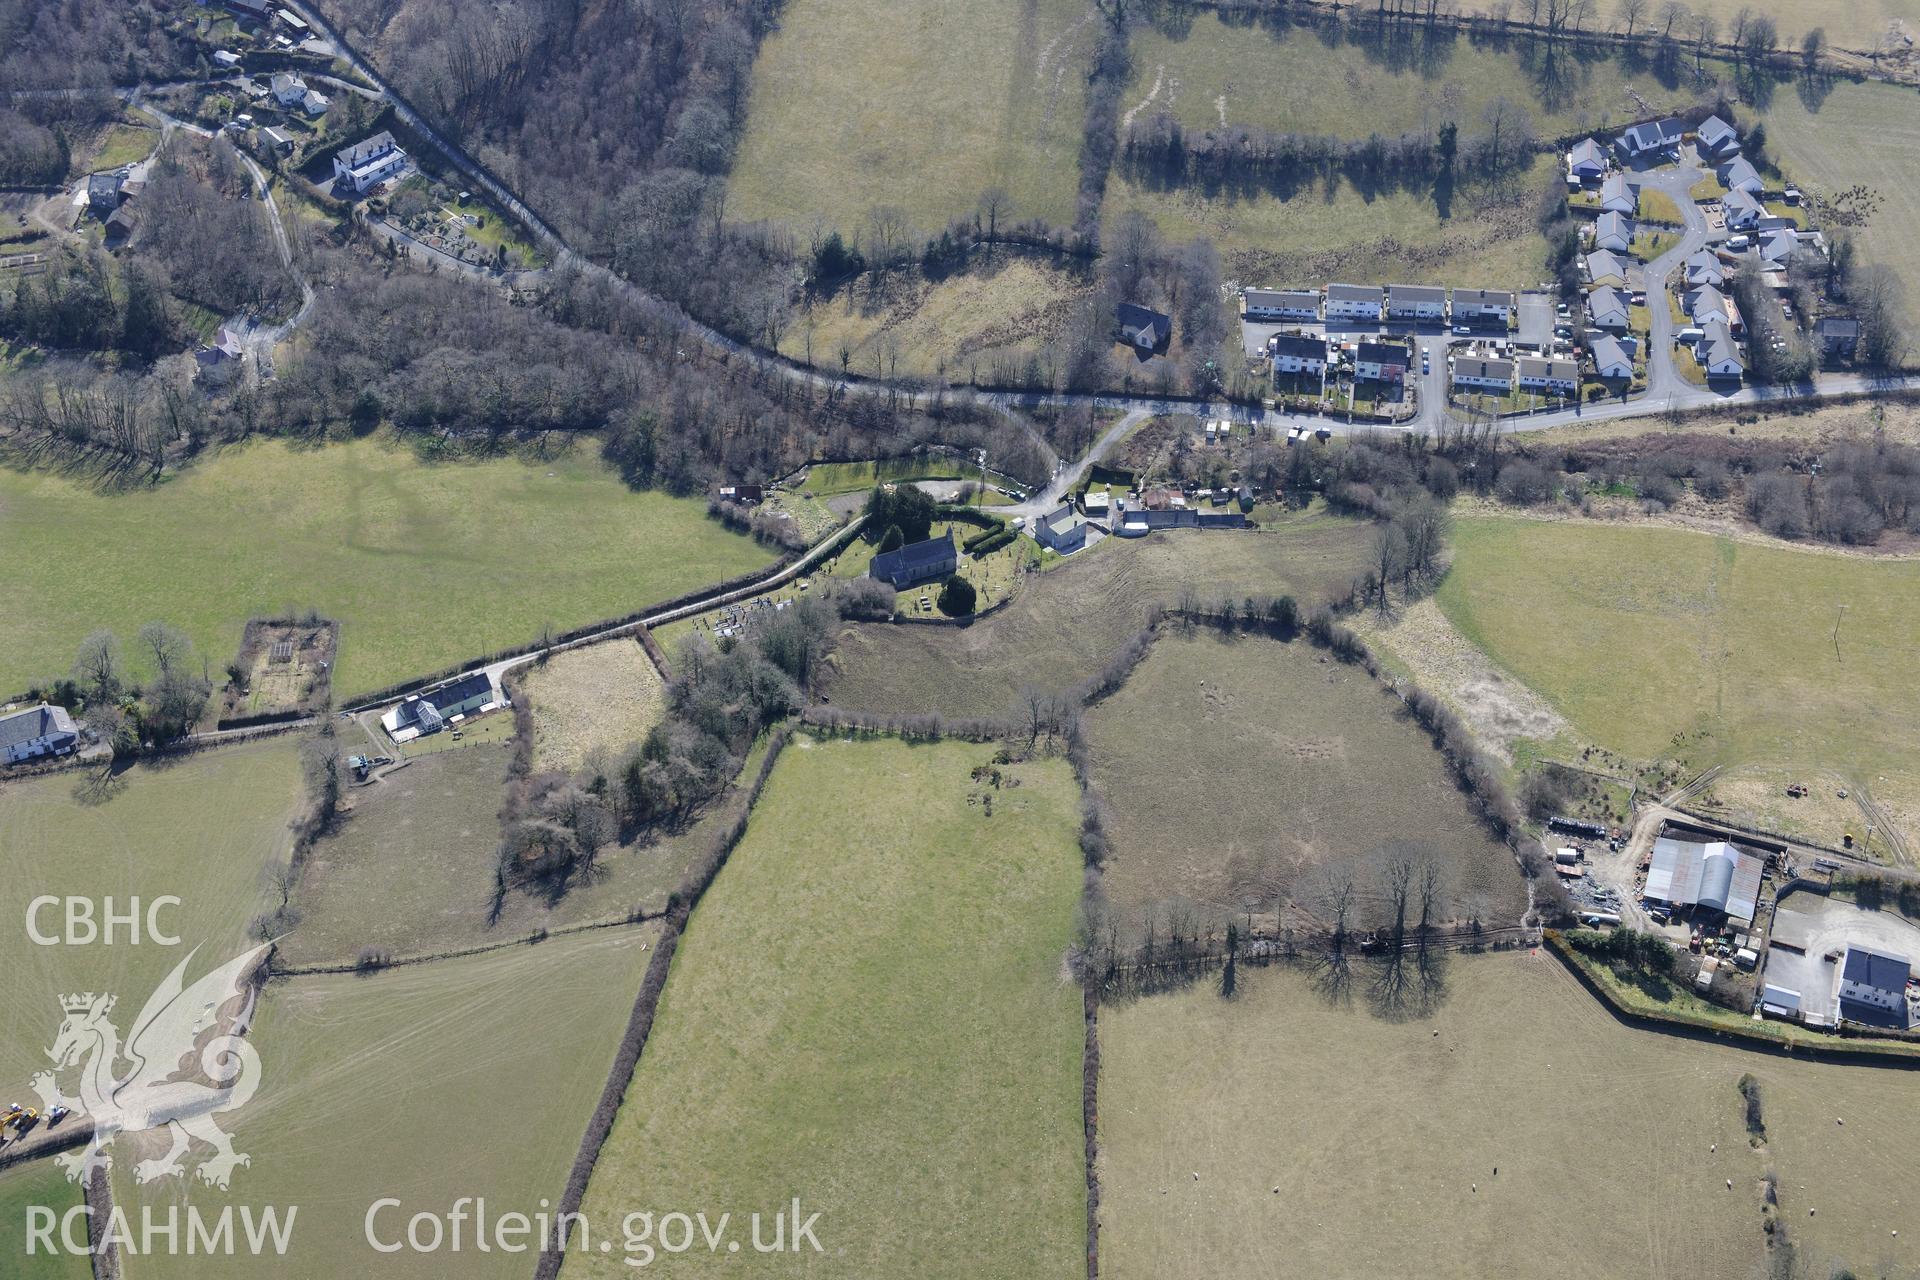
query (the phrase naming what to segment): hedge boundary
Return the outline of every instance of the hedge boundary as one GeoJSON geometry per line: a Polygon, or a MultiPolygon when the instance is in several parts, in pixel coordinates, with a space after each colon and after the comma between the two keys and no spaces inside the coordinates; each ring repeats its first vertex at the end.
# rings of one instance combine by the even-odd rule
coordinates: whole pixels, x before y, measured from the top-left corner
{"type": "Polygon", "coordinates": [[[645,975],[603,1091],[584,1132],[556,1212],[555,1221],[560,1224],[559,1239],[544,1242],[534,1270],[535,1280],[555,1280],[563,1264],[570,1216],[576,1220],[597,1159],[610,1133],[647,1043],[678,945],[692,912],[747,831],[755,805],[791,734],[788,725],[775,729],[761,767],[749,789],[741,813],[716,842],[711,852],[692,867],[669,899],[662,935],[645,975]]]}

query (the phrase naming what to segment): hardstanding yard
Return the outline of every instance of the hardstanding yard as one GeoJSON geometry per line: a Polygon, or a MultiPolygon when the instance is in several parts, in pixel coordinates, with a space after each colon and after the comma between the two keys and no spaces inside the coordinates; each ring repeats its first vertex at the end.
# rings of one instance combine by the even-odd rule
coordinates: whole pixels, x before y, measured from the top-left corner
{"type": "Polygon", "coordinates": [[[1227,1003],[1209,986],[1101,1010],[1101,1275],[1121,1280],[1209,1277],[1233,1271],[1329,1277],[1530,1275],[1744,1280],[1767,1271],[1761,1179],[1777,1173],[1780,1223],[1819,1277],[1844,1264],[1864,1274],[1903,1274],[1920,1263],[1920,1202],[1904,1173],[1920,1131],[1920,1075],[1904,1071],[1800,1062],[1626,1028],[1616,1021],[1546,953],[1457,958],[1447,999],[1434,1014],[1396,1023],[1323,1001],[1298,969],[1244,970],[1241,996],[1227,1003]],[[1737,1082],[1748,1072],[1760,1083],[1768,1142],[1750,1147],[1737,1082]]]}
{"type": "Polygon", "coordinates": [[[1250,636],[1222,638],[1210,630],[1185,635],[1174,625],[1116,693],[1096,705],[1087,715],[1093,779],[1111,810],[1111,845],[1103,885],[1121,931],[1140,931],[1150,910],[1163,934],[1168,913],[1183,910],[1194,925],[1218,927],[1249,912],[1270,918],[1279,903],[1284,927],[1330,928],[1330,895],[1345,873],[1354,876],[1354,924],[1378,924],[1384,904],[1382,878],[1393,859],[1431,860],[1441,868],[1446,918],[1492,927],[1518,924],[1528,905],[1527,889],[1511,853],[1476,819],[1443,759],[1394,698],[1360,668],[1335,662],[1303,640],[1286,643],[1250,636]]]}
{"type": "MultiPolygon", "coordinates": [[[[1064,970],[1081,882],[1075,783],[1061,760],[1002,767],[999,787],[975,770],[994,759],[993,745],[823,741],[800,735],[784,751],[755,809],[747,835],[698,905],[679,947],[646,1048],[582,1206],[590,1223],[633,1211],[732,1212],[743,1236],[748,1212],[768,1214],[797,1197],[814,1212],[822,1251],[779,1259],[695,1250],[665,1259],[675,1274],[1022,1277],[1071,1275],[1082,1265],[1087,1207],[1083,1164],[1081,992],[1064,970]]],[[[574,1253],[563,1275],[631,1275],[620,1254],[574,1253]]]]}

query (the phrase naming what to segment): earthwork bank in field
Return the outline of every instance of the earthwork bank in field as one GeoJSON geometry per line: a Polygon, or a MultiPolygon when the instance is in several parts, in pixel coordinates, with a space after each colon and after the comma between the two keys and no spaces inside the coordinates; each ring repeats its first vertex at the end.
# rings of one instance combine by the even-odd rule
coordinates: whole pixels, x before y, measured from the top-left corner
{"type": "MultiPolygon", "coordinates": [[[[749,832],[700,903],[680,944],[648,1044],[589,1188],[583,1210],[591,1222],[640,1206],[733,1210],[736,1231],[799,1196],[806,1212],[818,1211],[821,1249],[770,1269],[787,1274],[824,1267],[848,1276],[1063,1277],[1082,1265],[1086,1209],[1081,1111],[1083,1021],[1080,991],[1063,970],[1080,890],[1076,787],[1064,760],[1001,767],[994,785],[991,744],[817,741],[803,734],[787,746],[754,811],[749,832]]],[[[691,1275],[739,1274],[739,1260],[699,1248],[674,1258],[675,1271],[691,1275]]],[[[617,1257],[577,1254],[566,1265],[586,1277],[632,1274],[617,1257]]]]}

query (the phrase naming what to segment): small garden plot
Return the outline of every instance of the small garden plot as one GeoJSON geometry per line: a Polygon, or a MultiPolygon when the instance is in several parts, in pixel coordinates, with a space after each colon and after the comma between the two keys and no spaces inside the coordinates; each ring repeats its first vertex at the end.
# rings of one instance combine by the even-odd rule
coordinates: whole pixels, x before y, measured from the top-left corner
{"type": "Polygon", "coordinates": [[[533,713],[535,740],[535,768],[568,771],[582,767],[596,753],[614,753],[640,742],[665,713],[665,683],[640,643],[634,638],[624,638],[562,652],[530,667],[520,685],[533,713]]]}
{"type": "Polygon", "coordinates": [[[307,619],[251,620],[244,629],[240,650],[228,669],[228,682],[221,692],[220,719],[320,711],[327,705],[338,628],[331,621],[310,615],[307,619]]]}
{"type": "MultiPolygon", "coordinates": [[[[140,1280],[252,1280],[263,1275],[526,1280],[533,1254],[476,1248],[474,1216],[464,1222],[463,1249],[453,1252],[450,1233],[438,1252],[376,1252],[367,1239],[369,1212],[375,1240],[405,1245],[408,1220],[418,1211],[446,1216],[464,1197],[483,1198],[489,1229],[506,1214],[554,1212],[586,1123],[606,1080],[657,936],[652,926],[641,926],[548,941],[480,956],[409,967],[374,976],[326,975],[276,982],[268,988],[251,1036],[265,1068],[258,1095],[224,1124],[252,1164],[236,1171],[230,1193],[215,1192],[189,1179],[137,1186],[127,1152],[115,1166],[114,1193],[138,1226],[143,1206],[160,1215],[182,1200],[210,1215],[229,1203],[299,1207],[290,1247],[283,1258],[155,1252],[128,1269],[140,1280]],[[391,1197],[402,1204],[375,1209],[376,1201],[391,1197]]],[[[617,1213],[607,1229],[619,1239],[617,1213]]]]}
{"type": "Polygon", "coordinates": [[[1331,661],[1309,643],[1166,633],[1121,689],[1087,713],[1094,779],[1113,812],[1105,889],[1121,929],[1139,929],[1146,913],[1184,912],[1203,927],[1252,911],[1290,926],[1317,927],[1341,878],[1353,878],[1355,922],[1373,925],[1383,907],[1382,877],[1395,859],[1432,860],[1442,870],[1444,919],[1493,926],[1515,924],[1527,908],[1527,890],[1510,852],[1485,831],[1431,740],[1400,713],[1400,704],[1362,670],[1331,661]]]}
{"type": "MultiPolygon", "coordinates": [[[[851,1276],[1064,1277],[1083,1265],[1087,1203],[1083,1157],[1081,992],[1063,974],[1081,883],[1076,786],[1064,760],[995,767],[988,744],[819,741],[802,736],[789,745],[765,788],[745,838],[700,903],[681,942],[646,1050],[597,1165],[582,1209],[589,1220],[614,1220],[638,1204],[768,1212],[800,1196],[804,1213],[819,1209],[820,1257],[804,1249],[796,1266],[851,1276]]],[[[697,1249],[672,1259],[677,1275],[739,1274],[739,1260],[697,1249]]],[[[575,1253],[565,1271],[591,1277],[632,1274],[617,1254],[575,1253]]]]}

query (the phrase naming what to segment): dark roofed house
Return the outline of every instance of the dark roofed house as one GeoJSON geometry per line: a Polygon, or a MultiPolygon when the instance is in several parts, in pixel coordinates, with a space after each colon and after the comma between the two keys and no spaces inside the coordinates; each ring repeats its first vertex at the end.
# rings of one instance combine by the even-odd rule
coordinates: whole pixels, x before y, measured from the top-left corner
{"type": "Polygon", "coordinates": [[[65,707],[46,704],[39,705],[0,715],[0,761],[9,765],[43,757],[65,755],[78,745],[78,731],[65,707]]]}
{"type": "Polygon", "coordinates": [[[898,590],[935,578],[948,576],[957,570],[957,550],[949,533],[874,556],[868,574],[878,580],[885,581],[898,590]]]}
{"type": "Polygon", "coordinates": [[[1357,346],[1355,361],[1355,379],[1393,382],[1402,382],[1407,371],[1409,358],[1408,348],[1397,343],[1360,342],[1357,346]]]}
{"type": "Polygon", "coordinates": [[[124,175],[119,173],[97,173],[89,176],[87,180],[86,196],[89,210],[102,218],[109,216],[120,206],[124,175]]]}
{"type": "Polygon", "coordinates": [[[1140,305],[1124,302],[1117,305],[1117,340],[1134,348],[1142,360],[1164,351],[1171,340],[1171,321],[1169,316],[1140,305]]]}
{"type": "Polygon", "coordinates": [[[1908,1025],[1905,994],[1910,968],[1908,960],[1850,945],[1842,963],[1837,996],[1837,1013],[1840,1018],[1876,1026],[1905,1030],[1908,1025]]]}
{"type": "Polygon", "coordinates": [[[753,505],[762,501],[765,495],[763,486],[740,484],[720,487],[717,493],[722,500],[742,505],[753,505]]]}
{"type": "Polygon", "coordinates": [[[1825,357],[1829,359],[1849,360],[1853,358],[1860,335],[1860,321],[1850,317],[1828,316],[1816,321],[1815,335],[1825,357]]]}
{"type": "Polygon", "coordinates": [[[138,210],[133,204],[129,203],[118,208],[106,219],[104,241],[107,248],[114,249],[124,245],[137,232],[139,219],[138,210]]]}

